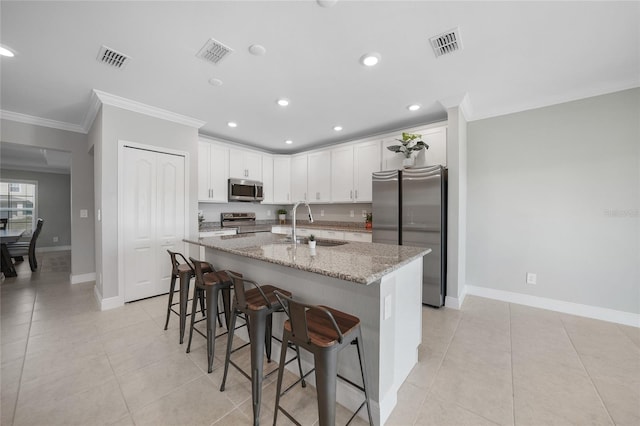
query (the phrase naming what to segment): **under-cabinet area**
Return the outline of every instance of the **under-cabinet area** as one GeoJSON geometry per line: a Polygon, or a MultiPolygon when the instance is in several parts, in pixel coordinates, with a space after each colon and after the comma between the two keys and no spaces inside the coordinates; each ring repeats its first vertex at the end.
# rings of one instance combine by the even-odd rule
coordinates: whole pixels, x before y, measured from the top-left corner
{"type": "MultiPolygon", "coordinates": [[[[385,148],[398,143],[399,134],[392,133],[334,145],[330,147],[302,152],[291,155],[273,154],[244,148],[205,137],[200,137],[198,164],[198,201],[208,203],[227,203],[228,178],[260,181],[263,185],[263,204],[292,204],[297,201],[306,201],[315,204],[346,203],[368,203],[372,202],[371,181],[372,173],[382,170],[402,168],[402,156],[385,148]]],[[[420,135],[430,149],[420,151],[415,158],[415,166],[440,165],[447,166],[447,123],[436,123],[429,125],[407,130],[420,135]]]]}

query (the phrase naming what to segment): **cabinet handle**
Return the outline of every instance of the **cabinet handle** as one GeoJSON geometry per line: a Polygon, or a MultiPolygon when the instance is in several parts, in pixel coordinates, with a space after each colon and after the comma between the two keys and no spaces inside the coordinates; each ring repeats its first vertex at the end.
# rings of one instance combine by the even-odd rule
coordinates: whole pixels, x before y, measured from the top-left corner
{"type": "Polygon", "coordinates": [[[353,199],[353,190],[351,190],[350,193],[350,199],[354,200],[353,199]]]}
{"type": "Polygon", "coordinates": [[[320,194],[318,191],[316,194],[316,200],[319,200],[320,198],[320,194]]]}
{"type": "Polygon", "coordinates": [[[355,197],[357,200],[358,196],[358,191],[356,188],[355,193],[355,197]]]}

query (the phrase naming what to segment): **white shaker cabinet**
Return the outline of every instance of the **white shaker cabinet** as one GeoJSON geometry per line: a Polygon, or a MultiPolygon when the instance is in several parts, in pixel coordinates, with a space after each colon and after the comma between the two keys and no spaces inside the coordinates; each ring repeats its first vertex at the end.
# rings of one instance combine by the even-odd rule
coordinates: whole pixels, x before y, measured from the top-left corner
{"type": "Polygon", "coordinates": [[[229,176],[232,178],[244,179],[262,181],[262,156],[260,153],[234,149],[229,149],[229,176]]]}
{"type": "Polygon", "coordinates": [[[380,170],[380,141],[370,141],[352,145],[342,146],[331,150],[331,202],[372,202],[372,173],[380,170]]]}
{"type": "Polygon", "coordinates": [[[228,183],[229,173],[229,149],[225,147],[220,146],[207,142],[199,141],[198,160],[198,200],[201,202],[227,202],[228,183]]]}
{"type": "Polygon", "coordinates": [[[273,157],[270,155],[262,155],[262,171],[263,193],[263,197],[262,204],[272,204],[274,201],[274,168],[273,157]]]}
{"type": "MultiPolygon", "coordinates": [[[[446,152],[446,142],[447,129],[445,124],[441,126],[433,126],[422,129],[417,129],[406,131],[409,133],[421,134],[424,142],[429,146],[429,150],[420,150],[416,156],[414,167],[437,165],[442,165],[446,167],[447,163],[446,152]]],[[[403,163],[404,155],[392,152],[387,149],[388,146],[401,144],[395,138],[401,139],[401,135],[396,135],[398,136],[385,138],[383,142],[383,169],[388,170],[399,169],[403,167],[403,163]]]]}
{"type": "Polygon", "coordinates": [[[300,155],[295,155],[291,157],[291,184],[292,198],[291,203],[294,203],[298,201],[307,201],[307,179],[308,173],[307,156],[305,153],[300,155]]]}
{"type": "Polygon", "coordinates": [[[273,156],[273,202],[276,204],[289,204],[292,202],[291,197],[291,158],[288,156],[273,156]]]}
{"type": "Polygon", "coordinates": [[[308,201],[315,203],[330,202],[331,198],[331,154],[329,150],[308,153],[308,174],[307,179],[308,201]]]}
{"type": "Polygon", "coordinates": [[[331,202],[345,202],[349,203],[354,201],[355,197],[354,190],[354,149],[353,145],[349,145],[331,149],[331,202]]]}
{"type": "Polygon", "coordinates": [[[354,145],[354,202],[372,202],[372,173],[376,172],[381,170],[381,142],[376,140],[376,141],[365,142],[354,145]]]}

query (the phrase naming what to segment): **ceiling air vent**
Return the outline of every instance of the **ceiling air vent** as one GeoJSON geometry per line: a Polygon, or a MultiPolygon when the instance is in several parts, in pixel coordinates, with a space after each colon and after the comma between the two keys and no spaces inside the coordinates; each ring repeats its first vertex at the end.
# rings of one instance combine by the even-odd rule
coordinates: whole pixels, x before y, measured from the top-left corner
{"type": "Polygon", "coordinates": [[[127,55],[123,54],[103,45],[100,49],[97,58],[98,61],[110,66],[120,69],[129,63],[130,59],[127,55]]]}
{"type": "Polygon", "coordinates": [[[209,39],[200,50],[196,55],[198,57],[204,60],[212,63],[217,64],[230,53],[234,51],[231,48],[213,39],[209,39]]]}
{"type": "Polygon", "coordinates": [[[431,38],[430,41],[436,57],[439,57],[462,49],[462,44],[459,33],[459,29],[456,28],[431,38]]]}

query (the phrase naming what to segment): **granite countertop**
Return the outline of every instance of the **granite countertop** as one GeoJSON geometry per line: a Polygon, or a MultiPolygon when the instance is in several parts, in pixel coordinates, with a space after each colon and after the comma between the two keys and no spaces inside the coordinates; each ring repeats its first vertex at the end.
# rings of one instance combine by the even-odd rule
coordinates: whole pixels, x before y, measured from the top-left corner
{"type": "Polygon", "coordinates": [[[374,243],[348,242],[335,246],[319,246],[311,250],[308,245],[304,244],[293,245],[280,235],[268,233],[258,233],[204,238],[194,237],[185,239],[186,242],[211,248],[242,256],[302,270],[356,283],[368,285],[406,264],[432,251],[430,249],[374,243]]]}

